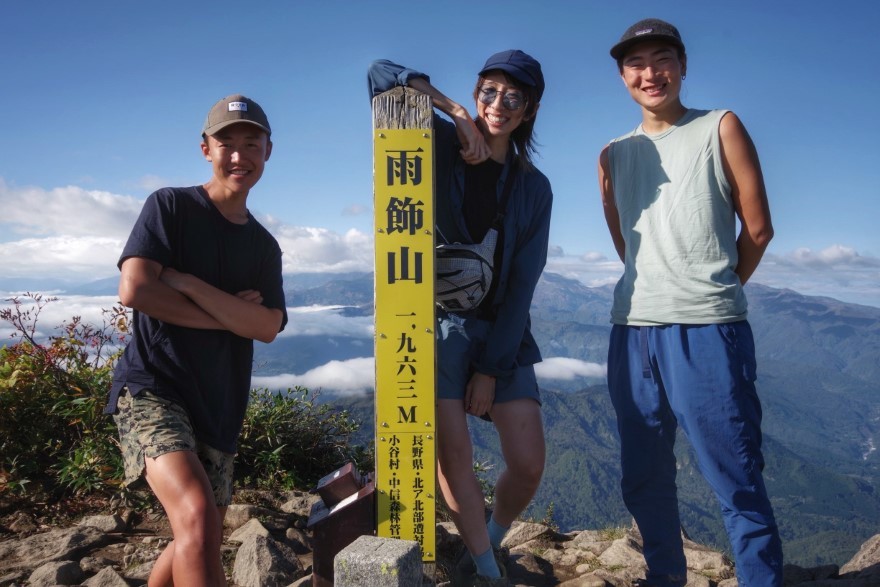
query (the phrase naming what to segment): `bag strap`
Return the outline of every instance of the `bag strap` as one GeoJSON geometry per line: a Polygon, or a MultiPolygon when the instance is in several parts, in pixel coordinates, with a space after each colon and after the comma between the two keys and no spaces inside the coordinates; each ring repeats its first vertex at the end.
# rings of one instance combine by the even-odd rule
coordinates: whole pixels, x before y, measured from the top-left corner
{"type": "MultiPolygon", "coordinates": [[[[492,223],[491,227],[500,232],[503,225],[503,220],[506,214],[506,210],[513,184],[515,181],[515,174],[518,167],[518,161],[515,154],[506,179],[498,205],[498,209],[492,223]]],[[[445,243],[450,243],[437,225],[436,230],[445,243]]]]}
{"type": "Polygon", "coordinates": [[[492,228],[494,228],[500,232],[502,225],[513,184],[515,181],[515,176],[518,166],[518,161],[515,154],[504,185],[501,197],[498,204],[498,209],[492,224],[492,228]]]}

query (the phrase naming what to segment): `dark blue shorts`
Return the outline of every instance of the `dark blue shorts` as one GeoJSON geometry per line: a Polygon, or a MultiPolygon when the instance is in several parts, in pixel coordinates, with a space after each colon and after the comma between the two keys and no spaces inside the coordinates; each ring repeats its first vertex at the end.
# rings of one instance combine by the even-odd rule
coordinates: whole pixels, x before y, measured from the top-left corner
{"type": "MultiPolygon", "coordinates": [[[[438,308],[437,315],[438,328],[437,351],[437,378],[438,382],[437,399],[464,399],[466,386],[474,372],[473,364],[481,355],[493,323],[489,321],[466,315],[448,313],[438,308]]],[[[532,399],[540,404],[540,395],[533,365],[517,365],[511,375],[496,377],[495,402],[500,403],[526,398],[532,399]]]]}

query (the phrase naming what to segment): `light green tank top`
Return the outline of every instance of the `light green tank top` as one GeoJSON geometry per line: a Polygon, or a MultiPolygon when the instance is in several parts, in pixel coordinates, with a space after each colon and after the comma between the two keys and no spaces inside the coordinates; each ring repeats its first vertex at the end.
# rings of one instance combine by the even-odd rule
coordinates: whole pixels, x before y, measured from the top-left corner
{"type": "Polygon", "coordinates": [[[658,135],[647,135],[640,128],[610,143],[608,153],[612,185],[626,247],[624,273],[615,290],[611,321],[616,324],[643,325],[670,324],[706,324],[738,321],[747,318],[747,301],[735,270],[738,260],[736,245],[736,218],[729,185],[722,166],[718,125],[726,110],[689,110],[675,125],[658,135]]]}

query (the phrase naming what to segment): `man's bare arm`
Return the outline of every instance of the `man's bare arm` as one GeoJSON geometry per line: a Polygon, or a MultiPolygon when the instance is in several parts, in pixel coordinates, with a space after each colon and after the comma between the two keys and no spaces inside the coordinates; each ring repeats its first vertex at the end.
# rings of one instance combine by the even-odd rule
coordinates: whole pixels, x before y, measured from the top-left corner
{"type": "Polygon", "coordinates": [[[731,111],[722,118],[719,129],[724,170],[731,187],[734,206],[741,223],[741,229],[737,239],[738,263],[735,270],[742,284],[746,283],[757,267],[774,233],[771,220],[768,200],[756,149],[743,124],[731,111]]]}
{"type": "Polygon", "coordinates": [[[160,278],[163,268],[160,263],[141,257],[128,257],[122,262],[118,294],[123,305],[137,310],[155,319],[179,326],[202,329],[224,329],[224,327],[208,313],[184,295],[162,282],[160,278]]]}
{"type": "Polygon", "coordinates": [[[268,343],[273,341],[280,329],[284,313],[279,309],[269,308],[250,300],[245,296],[229,294],[192,275],[165,268],[159,277],[163,282],[184,295],[209,314],[225,328],[240,336],[268,343]]]}
{"type": "Polygon", "coordinates": [[[620,227],[620,220],[614,197],[614,192],[609,168],[608,151],[609,147],[607,145],[600,154],[598,170],[599,185],[605,219],[616,250],[621,261],[625,261],[625,242],[620,227]]]}

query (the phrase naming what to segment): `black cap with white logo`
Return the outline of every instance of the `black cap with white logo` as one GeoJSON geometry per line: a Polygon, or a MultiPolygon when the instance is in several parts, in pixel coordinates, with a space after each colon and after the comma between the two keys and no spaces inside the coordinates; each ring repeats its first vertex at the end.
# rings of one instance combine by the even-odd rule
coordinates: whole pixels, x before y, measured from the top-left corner
{"type": "Polygon", "coordinates": [[[619,42],[611,48],[610,53],[615,60],[620,60],[633,45],[648,41],[665,41],[675,46],[684,54],[685,48],[678,30],[671,24],[659,19],[650,18],[639,21],[628,28],[621,37],[619,42]]]}

